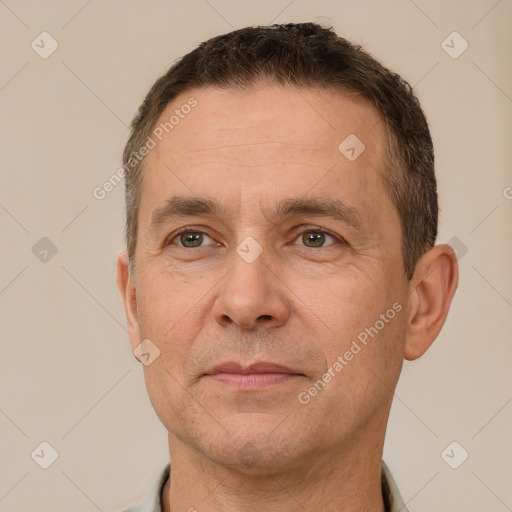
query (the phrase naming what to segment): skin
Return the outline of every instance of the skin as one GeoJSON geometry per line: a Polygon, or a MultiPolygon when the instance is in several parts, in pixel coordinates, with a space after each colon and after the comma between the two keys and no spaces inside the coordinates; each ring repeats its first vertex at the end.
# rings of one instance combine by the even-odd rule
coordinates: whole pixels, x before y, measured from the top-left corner
{"type": "Polygon", "coordinates": [[[147,338],[160,349],[160,356],[143,368],[149,396],[157,414],[168,431],[172,471],[162,495],[164,511],[314,511],[385,511],[380,486],[381,461],[385,432],[393,394],[404,361],[419,358],[437,337],[445,320],[458,280],[456,255],[448,245],[437,245],[423,255],[410,282],[405,278],[401,248],[401,222],[381,179],[387,138],[379,115],[365,102],[333,92],[262,84],[248,91],[208,88],[188,90],[167,106],[162,122],[193,95],[199,103],[146,157],[135,259],[136,276],[130,274],[125,250],[118,257],[118,284],[124,300],[132,350],[147,338]],[[267,361],[283,364],[301,375],[261,390],[239,390],[204,375],[210,368],[226,360],[244,363],[267,361]],[[304,213],[280,217],[274,207],[282,199],[314,197],[338,200],[358,211],[363,222],[358,228],[336,219],[304,213]],[[153,211],[164,206],[172,196],[210,198],[238,213],[170,218],[156,228],[151,227],[153,211]],[[374,325],[397,302],[403,308],[337,373],[331,367],[364,329],[374,325]],[[349,161],[337,147],[351,133],[365,143],[365,150],[355,161],[349,161]],[[255,238],[263,252],[250,264],[235,249],[248,237],[255,238]],[[336,375],[305,405],[297,399],[330,369],[336,375]],[[174,233],[182,228],[205,234],[197,247],[174,233]],[[318,229],[328,230],[333,236],[318,234],[318,229]]]}

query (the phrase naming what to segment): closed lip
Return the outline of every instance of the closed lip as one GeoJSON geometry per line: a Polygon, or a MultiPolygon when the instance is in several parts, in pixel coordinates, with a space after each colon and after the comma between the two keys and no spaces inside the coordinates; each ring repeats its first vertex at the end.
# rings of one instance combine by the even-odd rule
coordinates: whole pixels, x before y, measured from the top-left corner
{"type": "Polygon", "coordinates": [[[256,374],[261,374],[278,373],[282,374],[305,375],[284,365],[264,361],[246,365],[231,361],[229,362],[225,362],[215,366],[206,372],[206,375],[213,375],[221,373],[239,374],[243,375],[256,374]]]}

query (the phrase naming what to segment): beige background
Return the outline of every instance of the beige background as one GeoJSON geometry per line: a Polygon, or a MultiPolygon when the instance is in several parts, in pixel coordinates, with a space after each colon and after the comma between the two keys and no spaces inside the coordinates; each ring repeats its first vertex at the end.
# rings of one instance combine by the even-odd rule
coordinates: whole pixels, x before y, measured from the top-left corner
{"type": "MultiPolygon", "coordinates": [[[[428,116],[435,142],[441,207],[440,242],[451,241],[459,246],[461,282],[448,320],[437,342],[420,361],[406,363],[391,414],[384,456],[412,512],[500,512],[512,509],[512,270],[511,266],[512,162],[511,138],[512,114],[512,4],[511,0],[433,1],[248,0],[134,1],[0,1],[1,56],[0,87],[2,174],[0,192],[1,259],[0,304],[2,343],[0,361],[0,511],[118,511],[142,499],[168,458],[166,433],[147,398],[141,368],[130,352],[121,302],[115,283],[115,257],[123,242],[123,197],[121,184],[99,201],[92,194],[119,168],[129,122],[151,84],[176,59],[207,38],[244,25],[329,19],[339,34],[363,45],[385,64],[400,73],[414,86],[428,116]],[[454,440],[470,454],[458,470],[449,467],[440,454],[454,440]],[[44,471],[30,455],[45,440],[59,453],[57,460],[44,471]],[[440,45],[455,30],[470,44],[467,50],[455,60],[440,45]],[[30,45],[45,30],[59,43],[56,51],[44,60],[30,45]],[[54,256],[44,241],[34,247],[45,236],[58,248],[54,256]]],[[[457,51],[463,41],[447,40],[457,51]]]]}

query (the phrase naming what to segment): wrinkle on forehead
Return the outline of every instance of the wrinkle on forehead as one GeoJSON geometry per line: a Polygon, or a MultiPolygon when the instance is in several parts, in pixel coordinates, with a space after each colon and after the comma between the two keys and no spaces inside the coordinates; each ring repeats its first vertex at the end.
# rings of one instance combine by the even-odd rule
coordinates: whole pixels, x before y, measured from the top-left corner
{"type": "MultiPolygon", "coordinates": [[[[248,167],[260,166],[273,163],[297,164],[318,167],[326,167],[334,158],[336,154],[329,145],[318,146],[301,144],[293,144],[277,142],[262,142],[249,144],[245,143],[239,144],[229,144],[217,147],[193,149],[187,151],[187,163],[191,165],[203,165],[207,163],[216,163],[228,165],[243,164],[248,167]]],[[[179,152],[174,155],[179,159],[179,152]]]]}
{"type": "MultiPolygon", "coordinates": [[[[269,88],[265,90],[235,95],[227,91],[194,90],[198,103],[196,109],[167,135],[148,156],[149,168],[154,167],[159,177],[155,193],[160,190],[168,178],[193,191],[205,189],[225,196],[230,190],[242,202],[257,203],[257,199],[278,193],[299,196],[307,194],[311,190],[336,192],[348,203],[376,212],[382,208],[383,189],[380,182],[375,181],[375,174],[380,173],[386,149],[385,131],[376,112],[367,105],[358,103],[339,94],[304,95],[307,99],[296,97],[287,90],[269,88]],[[354,134],[365,143],[365,149],[356,161],[350,161],[339,151],[339,144],[350,134],[354,134]]],[[[177,105],[178,101],[168,106],[170,110],[177,105]]]]}
{"type": "MultiPolygon", "coordinates": [[[[238,92],[227,89],[206,88],[192,91],[199,103],[192,113],[158,143],[153,155],[173,166],[191,168],[217,164],[228,167],[243,167],[252,168],[275,165],[277,170],[285,164],[295,169],[299,166],[320,169],[330,168],[336,163],[348,168],[361,167],[368,159],[377,168],[383,154],[380,129],[373,129],[380,117],[370,106],[338,93],[322,90],[303,90],[299,96],[293,89],[274,86],[266,86],[260,89],[238,92]],[[348,164],[337,148],[349,133],[356,133],[365,142],[366,150],[355,162],[348,164]]],[[[180,102],[179,98],[167,107],[161,119],[166,119],[170,111],[180,102]]]]}

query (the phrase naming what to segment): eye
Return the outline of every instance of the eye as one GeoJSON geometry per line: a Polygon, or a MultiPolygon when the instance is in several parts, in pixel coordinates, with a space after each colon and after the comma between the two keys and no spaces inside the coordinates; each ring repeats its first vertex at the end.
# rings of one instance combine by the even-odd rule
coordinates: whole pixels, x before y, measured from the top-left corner
{"type": "Polygon", "coordinates": [[[310,248],[323,247],[333,245],[337,241],[341,241],[338,238],[323,230],[317,229],[309,229],[302,232],[297,239],[301,241],[302,243],[298,245],[303,245],[310,248]],[[326,244],[330,239],[331,243],[326,244]]]}
{"type": "MultiPolygon", "coordinates": [[[[199,231],[187,230],[189,231],[183,231],[177,234],[169,241],[168,245],[171,244],[177,245],[186,248],[194,248],[204,246],[202,242],[209,240],[214,243],[213,239],[203,232],[199,231]]],[[[206,245],[214,245],[210,243],[206,245]]]]}
{"type": "MultiPolygon", "coordinates": [[[[216,243],[212,238],[202,231],[192,230],[188,229],[177,233],[169,239],[169,242],[165,245],[177,245],[184,248],[197,248],[214,245],[216,243]]],[[[319,248],[333,245],[337,243],[347,243],[326,231],[319,229],[308,229],[299,235],[295,240],[301,240],[299,244],[309,248],[319,248]]]]}

